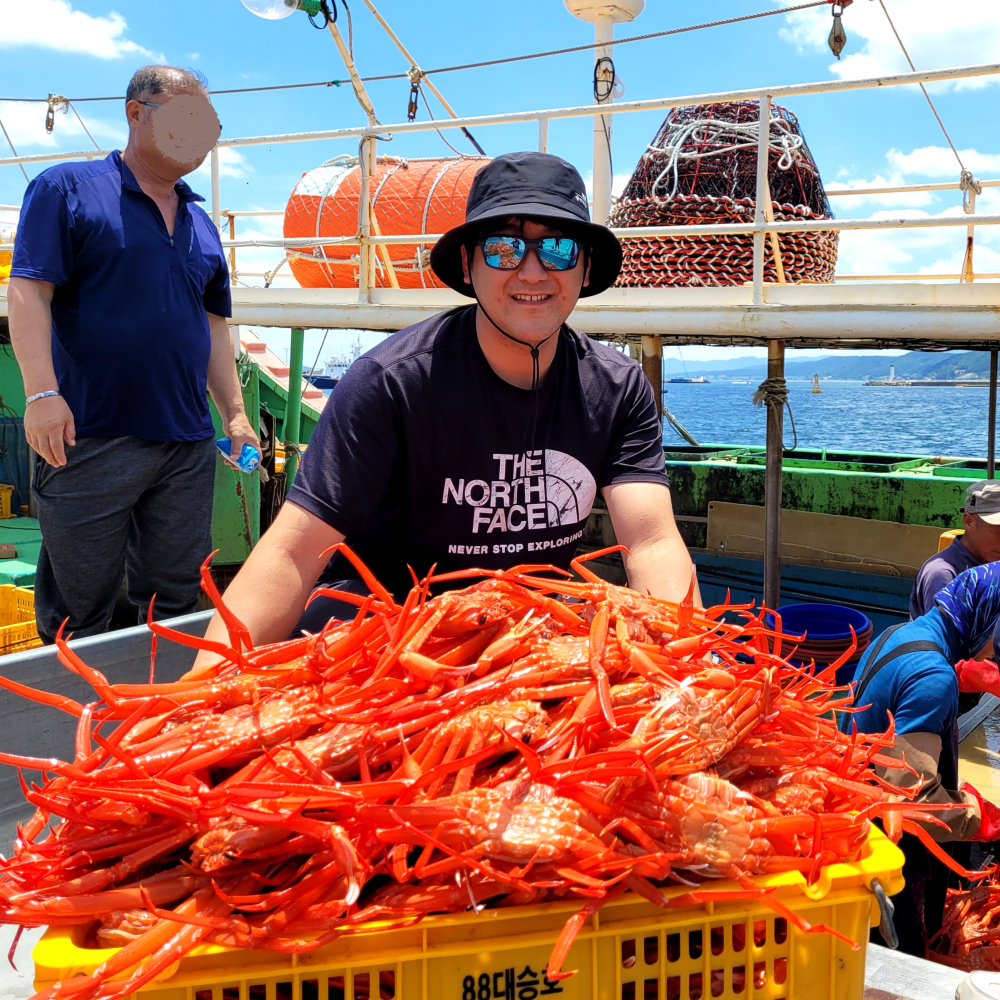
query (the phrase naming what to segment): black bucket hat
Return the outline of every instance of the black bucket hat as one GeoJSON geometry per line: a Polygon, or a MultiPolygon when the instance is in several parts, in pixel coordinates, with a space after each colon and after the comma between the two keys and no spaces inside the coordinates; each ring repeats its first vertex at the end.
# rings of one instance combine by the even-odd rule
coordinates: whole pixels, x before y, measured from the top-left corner
{"type": "Polygon", "coordinates": [[[572,223],[567,229],[587,247],[590,264],[590,283],[581,289],[581,297],[592,296],[610,287],[618,275],[622,264],[622,248],[616,236],[606,227],[591,222],[585,186],[579,172],[568,162],[556,156],[535,152],[519,152],[499,156],[491,161],[477,173],[472,183],[467,202],[465,223],[448,231],[432,248],[430,256],[431,267],[439,278],[456,291],[474,298],[472,286],[464,280],[460,248],[471,240],[485,222],[517,216],[572,223]]]}

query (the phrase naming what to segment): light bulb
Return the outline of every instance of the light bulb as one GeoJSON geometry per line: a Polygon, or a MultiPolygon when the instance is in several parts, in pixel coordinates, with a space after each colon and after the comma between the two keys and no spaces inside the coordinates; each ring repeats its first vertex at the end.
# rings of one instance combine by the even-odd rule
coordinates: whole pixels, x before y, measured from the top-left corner
{"type": "Polygon", "coordinates": [[[282,19],[294,13],[298,6],[298,0],[241,0],[244,7],[254,14],[264,19],[273,20],[282,19]]]}

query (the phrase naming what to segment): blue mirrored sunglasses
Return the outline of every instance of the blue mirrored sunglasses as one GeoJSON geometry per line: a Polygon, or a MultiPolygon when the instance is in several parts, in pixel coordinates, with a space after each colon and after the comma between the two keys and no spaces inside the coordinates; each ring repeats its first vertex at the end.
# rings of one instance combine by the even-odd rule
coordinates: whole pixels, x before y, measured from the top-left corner
{"type": "Polygon", "coordinates": [[[550,237],[533,240],[504,235],[494,235],[478,241],[477,245],[482,248],[484,259],[487,265],[495,269],[512,270],[520,267],[529,248],[534,248],[544,269],[554,271],[572,270],[578,262],[580,249],[579,245],[575,240],[563,237],[550,237]]]}

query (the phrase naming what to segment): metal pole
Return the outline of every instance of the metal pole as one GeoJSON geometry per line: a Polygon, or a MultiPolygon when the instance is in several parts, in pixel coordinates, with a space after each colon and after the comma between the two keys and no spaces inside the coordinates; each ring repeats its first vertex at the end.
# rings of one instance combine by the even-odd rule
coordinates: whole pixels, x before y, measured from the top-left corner
{"type": "Polygon", "coordinates": [[[662,426],[662,336],[643,336],[641,342],[641,359],[643,371],[652,388],[662,426]]]}
{"type": "Polygon", "coordinates": [[[369,145],[376,140],[366,137],[360,142],[359,158],[361,177],[361,188],[359,196],[359,229],[362,242],[360,246],[359,257],[359,302],[368,302],[370,287],[370,261],[373,251],[372,245],[367,242],[371,235],[370,191],[371,187],[371,167],[369,145]]]}
{"type": "MultiPolygon", "coordinates": [[[[764,591],[764,604],[772,610],[780,605],[780,528],[782,493],[783,405],[767,404],[765,488],[764,591]]],[[[785,342],[780,340],[768,341],[768,378],[784,378],[785,342]]]]}
{"type": "Polygon", "coordinates": [[[995,472],[995,456],[997,401],[998,362],[998,349],[993,349],[990,353],[989,415],[988,420],[988,443],[987,466],[987,478],[993,480],[995,472]]]}
{"type": "Polygon", "coordinates": [[[219,160],[218,146],[212,148],[210,156],[211,188],[211,216],[217,231],[220,231],[221,206],[219,160]]]}
{"type": "MultiPolygon", "coordinates": [[[[593,143],[593,200],[591,217],[595,223],[605,224],[610,213],[612,177],[611,137],[612,117],[603,115],[595,115],[593,143]]],[[[595,93],[595,102],[600,105],[612,103],[614,84],[613,76],[607,64],[600,64],[602,59],[611,59],[613,50],[614,23],[609,17],[598,17],[595,21],[595,81],[607,91],[606,96],[599,101],[595,93]],[[597,72],[598,65],[603,65],[601,72],[597,72]]]]}
{"type": "Polygon", "coordinates": [[[357,70],[352,56],[336,24],[328,21],[327,26],[350,76],[356,97],[368,117],[369,128],[379,124],[375,114],[374,107],[357,70]]]}
{"type": "MultiPolygon", "coordinates": [[[[766,211],[768,196],[768,153],[770,110],[770,97],[762,94],[759,100],[759,118],[760,122],[757,155],[756,201],[754,225],[762,228],[767,222],[766,211]]],[[[764,253],[765,234],[760,228],[753,234],[753,305],[763,305],[764,253]]]]}
{"type": "Polygon", "coordinates": [[[538,146],[539,153],[548,153],[548,132],[549,120],[546,118],[540,118],[538,122],[539,135],[538,146]]]}
{"type": "MultiPolygon", "coordinates": [[[[236,271],[236,247],[230,247],[230,279],[235,282],[237,276],[236,271]]],[[[230,240],[235,241],[236,236],[235,227],[235,217],[231,212],[229,215],[229,230],[230,240]]]]}
{"type": "Polygon", "coordinates": [[[300,328],[292,328],[289,361],[288,390],[285,413],[284,426],[286,491],[293,484],[298,464],[298,446],[300,442],[302,366],[304,339],[304,330],[300,328]]]}

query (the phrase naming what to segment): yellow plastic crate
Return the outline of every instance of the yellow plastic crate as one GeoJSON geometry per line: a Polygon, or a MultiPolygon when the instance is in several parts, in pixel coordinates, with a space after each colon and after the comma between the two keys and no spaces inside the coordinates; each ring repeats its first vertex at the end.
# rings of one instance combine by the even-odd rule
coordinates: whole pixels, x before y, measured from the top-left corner
{"type": "MultiPolygon", "coordinates": [[[[798,871],[757,877],[757,884],[775,888],[783,902],[810,922],[829,924],[862,945],[858,952],[828,934],[802,934],[756,900],[711,903],[668,912],[628,893],[604,907],[581,931],[564,966],[579,973],[556,983],[547,982],[542,973],[564,922],[582,903],[554,903],[487,910],[477,914],[431,916],[412,928],[384,930],[372,923],[372,933],[345,937],[307,954],[296,956],[202,945],[164,971],[162,978],[140,991],[145,1000],[709,1000],[856,1000],[862,996],[869,926],[879,923],[879,910],[869,886],[877,877],[888,895],[902,890],[903,853],[874,828],[858,863],[828,865],[812,887],[798,871]]],[[[90,973],[115,950],[84,947],[89,928],[50,928],[34,947],[35,988],[40,991],[58,980],[90,973]]],[[[713,883],[711,888],[733,887],[733,883],[713,883]]]]}
{"type": "Polygon", "coordinates": [[[11,512],[11,501],[14,488],[12,485],[0,484],[0,519],[8,519],[17,515],[11,512]]]}
{"type": "Polygon", "coordinates": [[[938,553],[947,548],[957,538],[965,534],[965,529],[953,529],[942,532],[939,538],[938,549],[938,553]]]}
{"type": "Polygon", "coordinates": [[[35,618],[33,589],[17,587],[11,584],[0,585],[0,645],[0,655],[28,649],[43,645],[38,635],[35,618]]]}

